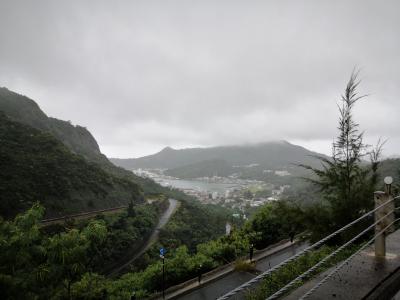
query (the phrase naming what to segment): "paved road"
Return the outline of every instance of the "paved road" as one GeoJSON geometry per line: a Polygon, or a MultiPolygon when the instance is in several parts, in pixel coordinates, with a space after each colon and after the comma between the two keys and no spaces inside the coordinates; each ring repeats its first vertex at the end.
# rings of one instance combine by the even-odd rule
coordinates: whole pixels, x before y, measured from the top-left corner
{"type": "Polygon", "coordinates": [[[177,200],[173,199],[169,199],[169,207],[161,217],[158,224],[148,240],[146,244],[143,248],[141,252],[136,255],[136,258],[146,251],[154,242],[158,240],[159,233],[161,229],[165,226],[174,213],[178,207],[179,203],[177,200]]]}
{"type": "Polygon", "coordinates": [[[111,276],[117,274],[143,254],[146,251],[151,247],[152,244],[158,240],[160,229],[162,229],[167,223],[172,216],[174,212],[175,212],[179,205],[179,201],[178,201],[174,199],[169,199],[169,206],[168,208],[161,217],[158,224],[157,225],[147,241],[137,253],[130,259],[125,263],[117,268],[116,268],[111,272],[108,274],[111,276]]]}
{"type": "MultiPolygon", "coordinates": [[[[220,279],[210,283],[205,284],[202,288],[197,289],[185,295],[179,296],[174,299],[189,300],[204,300],[215,299],[221,296],[230,291],[236,287],[252,279],[255,275],[250,273],[244,272],[234,272],[220,279]]],[[[297,244],[269,256],[257,262],[256,267],[259,271],[264,271],[276,265],[295,254],[307,246],[304,244],[297,244]]],[[[241,299],[244,297],[240,295],[233,299],[241,299]]]]}
{"type": "Polygon", "coordinates": [[[303,243],[304,244],[298,244],[295,246],[279,252],[275,254],[258,261],[256,265],[256,268],[261,271],[265,271],[278,264],[284,260],[294,255],[307,247],[307,244],[303,243]]]}

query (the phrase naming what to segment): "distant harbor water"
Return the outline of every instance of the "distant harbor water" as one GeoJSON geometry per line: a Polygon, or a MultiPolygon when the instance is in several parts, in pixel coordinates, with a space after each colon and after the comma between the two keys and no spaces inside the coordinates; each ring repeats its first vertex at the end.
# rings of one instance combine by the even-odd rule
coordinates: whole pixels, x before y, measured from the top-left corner
{"type": "Polygon", "coordinates": [[[278,196],[286,186],[281,186],[279,190],[274,189],[274,185],[265,182],[249,179],[241,179],[236,176],[222,177],[215,176],[211,177],[205,177],[193,179],[180,179],[165,175],[161,169],[137,169],[133,171],[136,175],[153,179],[156,182],[165,187],[174,188],[181,190],[188,195],[197,198],[202,204],[219,204],[230,208],[243,210],[249,205],[253,207],[262,205],[269,201],[273,201],[278,200],[278,196]],[[257,191],[270,191],[268,196],[257,195],[257,191]]]}
{"type": "Polygon", "coordinates": [[[169,186],[180,189],[190,189],[202,192],[214,192],[223,193],[228,190],[231,190],[237,188],[241,188],[241,186],[237,184],[231,183],[221,183],[209,182],[197,180],[185,180],[177,179],[157,178],[153,178],[159,183],[165,186],[169,186]]]}

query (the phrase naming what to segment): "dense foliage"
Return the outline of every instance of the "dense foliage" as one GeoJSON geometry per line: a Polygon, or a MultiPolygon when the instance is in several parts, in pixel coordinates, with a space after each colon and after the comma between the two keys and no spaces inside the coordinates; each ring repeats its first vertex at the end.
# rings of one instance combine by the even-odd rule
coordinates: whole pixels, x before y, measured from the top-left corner
{"type": "MultiPolygon", "coordinates": [[[[0,264],[0,286],[5,296],[11,299],[40,298],[38,299],[63,298],[98,299],[104,297],[115,299],[129,299],[133,289],[139,295],[145,296],[161,289],[161,260],[154,261],[142,271],[126,274],[118,279],[106,279],[100,272],[99,264],[103,266],[118,256],[121,250],[135,243],[129,235],[134,234],[146,234],[149,227],[154,226],[152,222],[159,208],[143,205],[134,209],[134,215],[128,216],[127,212],[118,216],[106,216],[71,229],[56,233],[44,233],[39,224],[44,212],[42,207],[36,205],[24,214],[16,217],[14,221],[0,220],[0,250],[2,254],[0,264]]],[[[223,264],[234,261],[238,258],[247,255],[250,242],[257,242],[261,245],[267,245],[261,241],[266,233],[254,231],[259,230],[258,223],[265,217],[266,230],[282,227],[285,220],[280,223],[269,214],[274,213],[282,214],[289,206],[283,205],[271,204],[272,208],[265,208],[264,212],[247,223],[243,230],[233,230],[229,236],[225,236],[199,244],[193,252],[185,245],[170,248],[166,256],[166,284],[170,286],[191,278],[200,272],[203,273],[223,264]]],[[[269,236],[268,243],[273,243],[285,237],[286,230],[279,235],[269,236]]]]}
{"type": "Polygon", "coordinates": [[[181,202],[181,206],[171,219],[165,228],[160,231],[160,240],[162,244],[168,247],[176,247],[181,245],[185,245],[192,251],[196,249],[196,245],[218,237],[224,234],[226,222],[231,219],[232,212],[230,210],[214,205],[203,205],[194,200],[193,201],[187,200],[181,202]]]}
{"type": "MultiPolygon", "coordinates": [[[[117,214],[100,215],[95,219],[103,221],[107,229],[107,235],[101,246],[101,250],[93,254],[95,258],[92,264],[93,270],[102,273],[107,274],[117,267],[123,264],[142,247],[156,226],[161,215],[166,208],[168,201],[157,201],[152,204],[145,204],[133,206],[129,209],[121,213],[117,214]]],[[[84,224],[81,223],[77,226],[82,228],[88,224],[85,221],[84,224]]]]}
{"type": "Polygon", "coordinates": [[[293,235],[301,233],[306,229],[306,224],[304,220],[305,216],[304,210],[294,203],[285,201],[279,201],[265,205],[258,209],[249,222],[247,222],[243,228],[244,232],[252,237],[252,243],[259,249],[266,247],[282,239],[288,239],[293,235]]]}
{"type": "Polygon", "coordinates": [[[90,257],[89,252],[94,245],[101,245],[106,236],[106,228],[102,221],[93,221],[82,230],[73,229],[50,237],[44,237],[39,228],[39,222],[43,215],[44,211],[42,207],[36,205],[24,214],[16,217],[14,221],[5,221],[0,218],[0,289],[5,299],[33,299],[37,297],[42,299],[71,298],[72,285],[80,280],[85,273],[90,271],[90,257]]]}

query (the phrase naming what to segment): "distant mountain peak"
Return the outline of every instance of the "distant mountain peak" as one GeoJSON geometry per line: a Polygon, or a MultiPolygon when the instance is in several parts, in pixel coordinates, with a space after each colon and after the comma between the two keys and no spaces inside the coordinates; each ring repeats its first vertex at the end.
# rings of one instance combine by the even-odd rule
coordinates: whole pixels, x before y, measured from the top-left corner
{"type": "Polygon", "coordinates": [[[200,162],[209,167],[211,161],[218,161],[223,160],[230,166],[238,165],[243,166],[255,163],[266,169],[275,169],[279,170],[285,167],[291,166],[293,164],[310,164],[315,163],[315,159],[310,156],[319,154],[290,143],[284,140],[276,140],[274,141],[268,141],[260,143],[237,145],[196,148],[175,149],[167,147],[157,153],[140,158],[111,160],[116,164],[127,169],[144,168],[158,168],[171,169],[183,167],[198,167],[200,162]]]}
{"type": "Polygon", "coordinates": [[[173,147],[168,146],[166,147],[161,150],[161,152],[173,151],[176,149],[171,148],[173,147]]]}
{"type": "Polygon", "coordinates": [[[260,144],[275,144],[288,145],[292,145],[291,143],[286,140],[280,139],[282,140],[272,140],[259,143],[260,144]]]}

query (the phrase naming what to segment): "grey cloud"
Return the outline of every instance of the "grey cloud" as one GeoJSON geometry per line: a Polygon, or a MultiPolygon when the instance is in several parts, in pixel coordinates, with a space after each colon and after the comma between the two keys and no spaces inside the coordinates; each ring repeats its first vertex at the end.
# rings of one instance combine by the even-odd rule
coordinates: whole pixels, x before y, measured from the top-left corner
{"type": "Polygon", "coordinates": [[[400,139],[398,127],[400,62],[398,54],[400,42],[399,5],[397,1],[295,1],[113,1],[3,1],[0,5],[0,84],[32,97],[52,116],[70,120],[88,127],[95,135],[104,151],[111,156],[133,156],[142,155],[166,146],[210,145],[265,141],[271,139],[287,139],[310,145],[319,145],[323,139],[329,143],[335,134],[337,113],[336,104],[353,67],[362,67],[362,92],[372,94],[369,98],[359,104],[355,115],[369,138],[383,136],[391,138],[386,147],[389,154],[396,152],[400,139]]]}

